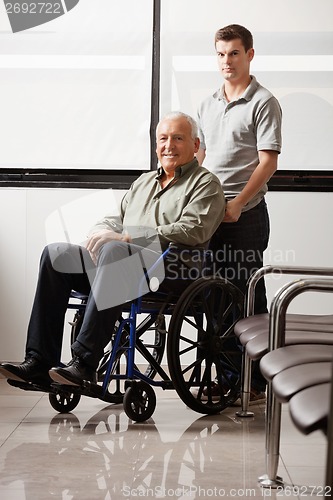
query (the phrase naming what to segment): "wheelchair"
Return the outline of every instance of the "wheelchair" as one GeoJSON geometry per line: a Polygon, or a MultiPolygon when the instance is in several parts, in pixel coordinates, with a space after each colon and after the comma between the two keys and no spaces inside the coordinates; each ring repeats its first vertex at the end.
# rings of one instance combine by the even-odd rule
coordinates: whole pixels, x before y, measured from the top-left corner
{"type": "MultiPolygon", "coordinates": [[[[147,420],[152,416],[156,406],[155,386],[166,390],[173,389],[190,409],[202,414],[220,413],[240,396],[240,370],[242,353],[239,349],[239,359],[235,359],[235,349],[231,348],[230,341],[235,340],[234,326],[243,316],[244,297],[241,291],[227,280],[206,272],[209,266],[204,265],[205,273],[190,282],[182,293],[153,291],[141,296],[125,305],[113,331],[97,370],[98,384],[83,381],[81,386],[65,386],[54,383],[47,389],[51,406],[60,413],[69,413],[77,406],[82,396],[97,398],[108,403],[122,404],[127,416],[138,423],[147,420]],[[211,388],[216,381],[221,394],[213,394],[211,388]],[[161,365],[165,355],[167,360],[166,368],[161,365]],[[229,375],[231,369],[233,375],[232,380],[229,375]]],[[[73,290],[68,308],[74,310],[74,318],[71,324],[71,342],[75,341],[83,321],[87,297],[73,290]]],[[[43,390],[31,384],[9,381],[15,385],[26,389],[43,390]]],[[[164,260],[171,249],[179,251],[178,247],[170,245],[159,258],[164,260]]],[[[152,276],[152,267],[144,277],[152,276]]],[[[205,262],[209,253],[203,250],[205,262]]],[[[155,278],[149,278],[152,285],[155,278]]]]}

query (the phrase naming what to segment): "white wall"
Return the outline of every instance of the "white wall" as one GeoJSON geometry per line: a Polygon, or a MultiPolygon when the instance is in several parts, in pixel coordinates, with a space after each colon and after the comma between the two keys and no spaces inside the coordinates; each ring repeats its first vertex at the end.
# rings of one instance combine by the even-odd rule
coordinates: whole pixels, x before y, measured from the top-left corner
{"type": "MultiPolygon", "coordinates": [[[[82,241],[85,237],[87,228],[107,211],[107,207],[116,205],[122,195],[122,191],[63,189],[18,189],[2,188],[0,192],[0,232],[1,236],[0,283],[1,296],[0,305],[1,326],[0,331],[0,360],[22,361],[24,354],[26,331],[35,288],[40,253],[47,242],[46,228],[51,220],[51,230],[48,237],[49,241],[59,239],[59,228],[57,224],[57,214],[64,216],[71,241],[82,241]]],[[[267,198],[271,219],[271,239],[265,262],[269,264],[305,265],[314,266],[332,266],[333,240],[331,219],[333,211],[333,193],[305,193],[269,192],[267,198]]],[[[296,301],[292,309],[299,312],[303,311],[317,313],[333,312],[333,296],[306,294],[296,301]]],[[[288,280],[294,279],[290,276],[286,278],[271,278],[267,280],[269,298],[288,280]]],[[[64,343],[64,360],[69,360],[69,328],[67,325],[64,343]]],[[[68,321],[74,315],[69,312],[68,321]]]]}

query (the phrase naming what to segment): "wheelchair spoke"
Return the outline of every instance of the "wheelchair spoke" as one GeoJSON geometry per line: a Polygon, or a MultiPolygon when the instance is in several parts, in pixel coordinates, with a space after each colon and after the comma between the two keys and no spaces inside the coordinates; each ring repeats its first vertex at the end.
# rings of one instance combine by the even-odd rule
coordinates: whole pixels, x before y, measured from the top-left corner
{"type": "MultiPolygon", "coordinates": [[[[201,366],[202,360],[200,360],[198,359],[191,364],[187,366],[183,369],[182,369],[181,373],[184,374],[185,374],[191,370],[193,369],[191,368],[197,368],[201,366]]],[[[194,379],[194,372],[193,370],[192,375],[193,375],[190,380],[192,382],[194,379]]]]}

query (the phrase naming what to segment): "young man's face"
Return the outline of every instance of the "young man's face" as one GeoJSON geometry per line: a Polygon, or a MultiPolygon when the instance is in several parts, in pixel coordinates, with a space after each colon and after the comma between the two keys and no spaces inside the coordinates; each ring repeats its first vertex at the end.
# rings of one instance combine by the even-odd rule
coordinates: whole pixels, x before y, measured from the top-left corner
{"type": "Polygon", "coordinates": [[[178,167],[183,165],[193,160],[195,153],[198,151],[200,142],[198,138],[194,139],[191,134],[191,127],[188,121],[183,117],[177,117],[179,118],[166,119],[162,120],[157,127],[156,136],[156,150],[159,161],[166,172],[172,172],[178,167]]]}
{"type": "Polygon", "coordinates": [[[248,79],[250,72],[250,63],[252,60],[254,55],[254,51],[251,47],[246,53],[245,49],[240,39],[233,39],[235,40],[226,41],[220,40],[216,42],[216,49],[219,69],[225,80],[235,83],[244,81],[248,79]]]}

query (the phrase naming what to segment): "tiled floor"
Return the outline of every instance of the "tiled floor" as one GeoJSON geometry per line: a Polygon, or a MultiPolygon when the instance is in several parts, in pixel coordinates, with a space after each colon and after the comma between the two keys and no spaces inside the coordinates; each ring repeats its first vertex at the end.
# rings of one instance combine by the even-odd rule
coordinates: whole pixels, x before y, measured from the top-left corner
{"type": "Polygon", "coordinates": [[[324,436],[318,432],[306,437],[299,433],[290,421],[287,406],[283,407],[281,454],[279,473],[286,482],[286,491],[262,490],[257,483],[257,477],[265,472],[264,406],[254,406],[255,418],[241,420],[235,417],[235,408],[229,408],[216,416],[202,416],[187,408],[174,391],[163,391],[157,387],[157,406],[152,418],[144,423],[132,423],[125,414],[121,405],[108,405],[99,400],[83,397],[71,414],[63,415],[57,413],[50,405],[47,394],[27,392],[9,386],[5,379],[0,379],[0,499],[5,500],[41,500],[52,499],[103,500],[131,498],[174,498],[178,499],[221,498],[319,498],[323,484],[326,447],[324,436]]]}

